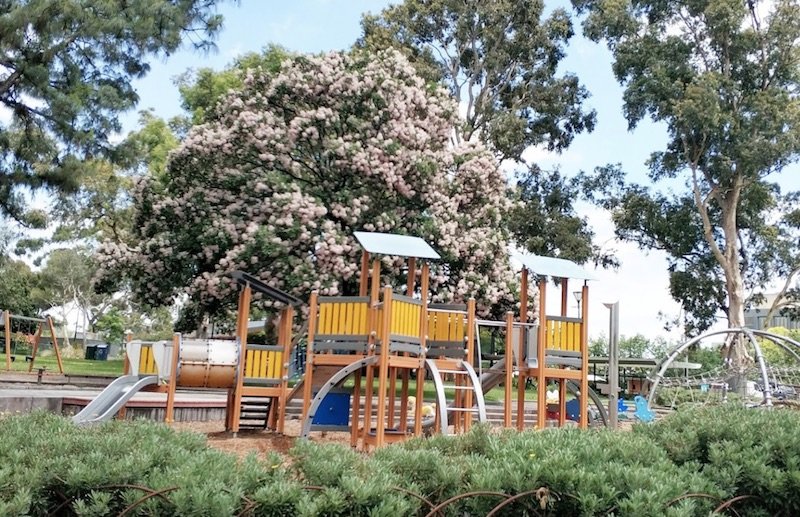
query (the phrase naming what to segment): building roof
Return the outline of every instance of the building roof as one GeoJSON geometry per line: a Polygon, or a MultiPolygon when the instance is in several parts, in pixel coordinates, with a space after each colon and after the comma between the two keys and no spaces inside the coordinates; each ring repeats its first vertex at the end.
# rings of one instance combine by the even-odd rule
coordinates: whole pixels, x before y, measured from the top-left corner
{"type": "Polygon", "coordinates": [[[435,260],[440,259],[440,255],[422,238],[410,236],[394,234],[373,232],[364,232],[358,231],[353,234],[365,251],[372,253],[393,256],[416,258],[431,259],[435,260]]]}

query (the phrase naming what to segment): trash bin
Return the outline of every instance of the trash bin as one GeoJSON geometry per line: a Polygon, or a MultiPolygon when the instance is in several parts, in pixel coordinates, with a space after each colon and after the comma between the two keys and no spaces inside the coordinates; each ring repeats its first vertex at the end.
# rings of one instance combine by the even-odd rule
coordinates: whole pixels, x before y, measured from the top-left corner
{"type": "Polygon", "coordinates": [[[86,345],[85,352],[85,359],[88,360],[95,360],[96,357],[97,345],[86,345]]]}
{"type": "Polygon", "coordinates": [[[106,361],[108,358],[109,349],[109,345],[105,344],[106,345],[97,345],[94,359],[100,361],[106,361]]]}

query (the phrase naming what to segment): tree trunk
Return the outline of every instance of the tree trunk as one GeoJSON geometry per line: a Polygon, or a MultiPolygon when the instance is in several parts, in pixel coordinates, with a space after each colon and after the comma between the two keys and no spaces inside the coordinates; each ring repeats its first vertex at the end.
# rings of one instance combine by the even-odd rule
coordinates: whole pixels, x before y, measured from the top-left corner
{"type": "MultiPolygon", "coordinates": [[[[745,295],[742,266],[740,260],[738,235],[736,221],[739,196],[741,189],[736,181],[734,186],[725,198],[722,204],[722,228],[725,240],[724,260],[721,265],[725,274],[726,288],[728,300],[728,328],[744,327],[745,323],[744,318],[745,295]]],[[[743,335],[738,334],[726,343],[725,352],[730,361],[729,366],[741,374],[752,362],[752,358],[747,350],[746,341],[743,335]],[[730,351],[727,347],[733,347],[730,351]]],[[[740,378],[741,385],[737,386],[740,390],[744,388],[744,379],[740,378]]]]}

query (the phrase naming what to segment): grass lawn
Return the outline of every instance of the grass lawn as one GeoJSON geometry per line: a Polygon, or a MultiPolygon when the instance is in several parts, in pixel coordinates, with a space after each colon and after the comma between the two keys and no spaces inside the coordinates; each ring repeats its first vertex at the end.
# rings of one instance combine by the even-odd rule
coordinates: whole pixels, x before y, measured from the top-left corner
{"type": "MultiPolygon", "coordinates": [[[[62,362],[64,367],[64,373],[73,375],[120,376],[123,372],[123,359],[100,361],[77,359],[68,359],[64,358],[62,362]]],[[[36,357],[34,373],[38,367],[46,367],[46,373],[58,373],[58,367],[56,359],[54,355],[36,357]]],[[[29,365],[25,360],[25,355],[17,355],[16,361],[12,363],[12,370],[15,371],[27,372],[29,365]]]]}

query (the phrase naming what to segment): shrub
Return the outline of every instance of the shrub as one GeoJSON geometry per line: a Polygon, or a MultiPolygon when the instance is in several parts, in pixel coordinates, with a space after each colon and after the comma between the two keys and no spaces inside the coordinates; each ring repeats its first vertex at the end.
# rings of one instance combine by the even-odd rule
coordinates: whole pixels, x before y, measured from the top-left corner
{"type": "Polygon", "coordinates": [[[751,410],[730,406],[686,408],[653,425],[637,425],[632,432],[558,430],[518,432],[477,426],[465,436],[420,438],[363,455],[341,446],[300,442],[292,449],[289,462],[278,456],[237,458],[208,448],[203,435],[175,432],[163,425],[141,422],[115,422],[89,429],[76,428],[66,419],[44,413],[0,418],[0,515],[111,515],[128,510],[128,515],[424,515],[443,503],[441,515],[483,515],[505,502],[499,515],[707,515],[723,502],[739,496],[734,509],[741,515],[798,515],[800,506],[800,415],[790,410],[751,410]]]}

